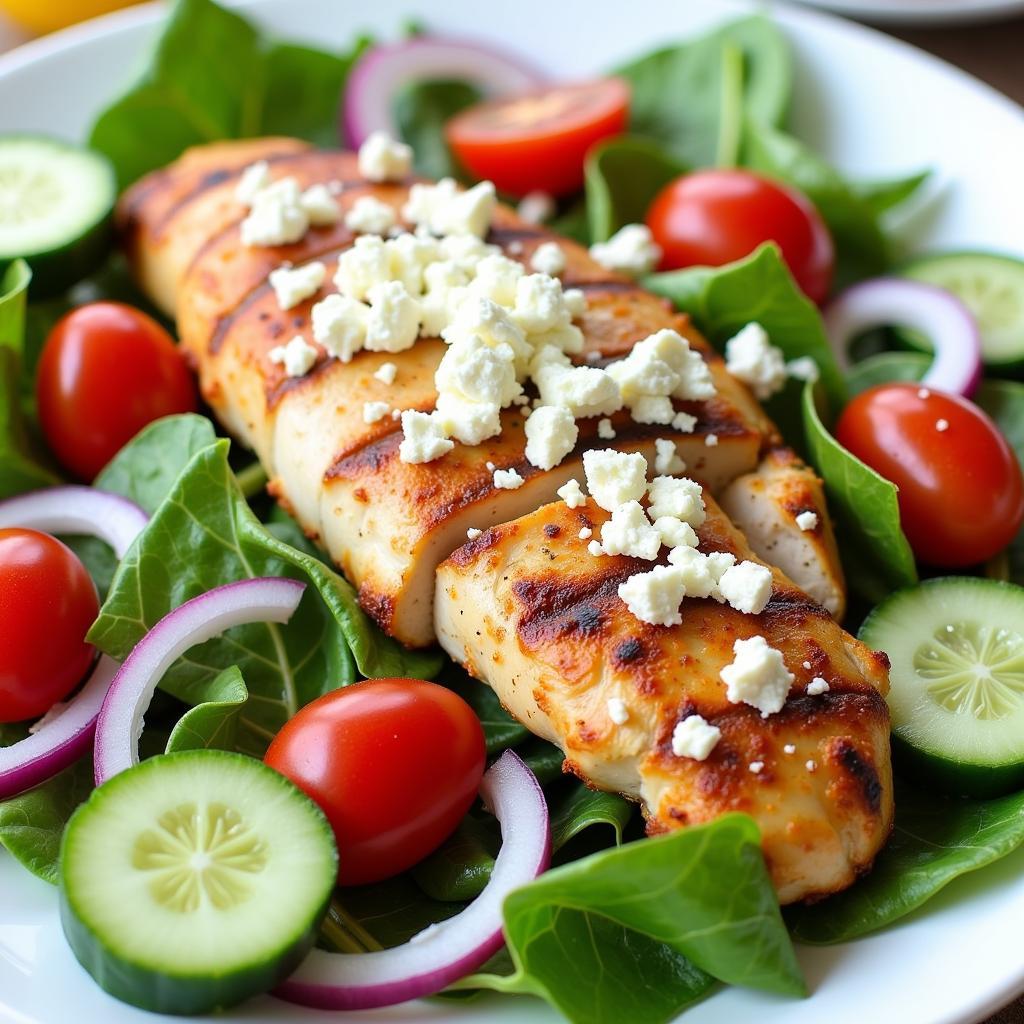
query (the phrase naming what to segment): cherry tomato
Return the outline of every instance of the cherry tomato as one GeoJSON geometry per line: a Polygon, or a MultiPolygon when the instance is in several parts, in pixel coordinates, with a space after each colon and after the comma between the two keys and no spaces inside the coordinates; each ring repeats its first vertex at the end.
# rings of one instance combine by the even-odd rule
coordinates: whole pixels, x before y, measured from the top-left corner
{"type": "Polygon", "coordinates": [[[901,524],[917,557],[926,564],[951,568],[969,566],[990,558],[1009,544],[1024,521],[1024,483],[1020,463],[998,427],[981,409],[961,397],[906,383],[877,385],[854,398],[844,410],[835,429],[838,442],[898,487],[901,524]]]}
{"type": "Polygon", "coordinates": [[[663,253],[661,269],[666,270],[698,265],[719,266],[744,258],[766,241],[775,241],[798,285],[813,302],[820,303],[828,296],[834,268],[834,249],[831,237],[815,207],[801,193],[744,170],[704,170],[683,176],[668,184],[654,199],[645,219],[663,253]]]}
{"type": "Polygon", "coordinates": [[[196,410],[196,389],[184,360],[169,334],[153,319],[125,304],[98,302],[78,307],[60,320],[49,334],[40,358],[36,385],[39,413],[45,437],[62,464],[83,479],[91,480],[126,442],[147,424],[165,415],[196,410]]]}
{"type": "Polygon", "coordinates": [[[85,641],[85,635],[98,614],[99,603],[95,585],[81,561],[66,545],[48,534],[21,528],[0,529],[0,722],[15,722],[39,717],[73,690],[89,668],[94,648],[85,641]]]}
{"type": "Polygon", "coordinates": [[[295,782],[324,810],[334,831],[340,854],[339,882],[346,885],[363,884],[394,876],[420,861],[450,835],[475,798],[484,769],[485,743],[480,722],[470,707],[457,695],[441,685],[412,679],[376,679],[333,691],[306,706],[281,729],[266,753],[265,762],[295,782]]]}
{"type": "Polygon", "coordinates": [[[475,105],[451,118],[445,129],[446,139],[459,161],[478,178],[491,180],[499,190],[519,197],[536,190],[560,197],[578,191],[584,181],[584,158],[591,147],[600,140],[623,132],[628,121],[629,91],[623,80],[613,78],[561,86],[475,105]]]}

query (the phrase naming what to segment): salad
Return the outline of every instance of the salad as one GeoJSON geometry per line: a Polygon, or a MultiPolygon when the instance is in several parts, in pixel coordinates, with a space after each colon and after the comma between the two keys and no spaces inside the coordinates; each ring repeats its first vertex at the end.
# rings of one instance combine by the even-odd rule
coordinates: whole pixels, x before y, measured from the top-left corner
{"type": "MultiPolygon", "coordinates": [[[[785,128],[794,68],[784,36],[766,16],[749,17],[634,59],[589,82],[553,82],[520,57],[410,24],[399,42],[359,38],[344,55],[277,40],[209,0],[178,0],[140,80],[97,116],[86,147],[40,136],[0,136],[0,688],[0,842],[26,869],[58,886],[64,934],[79,963],[114,997],[158,1013],[193,1014],[229,1008],[259,993],[329,1010],[384,1006],[423,996],[458,999],[483,990],[540,996],[574,1022],[670,1020],[722,982],[804,997],[808,993],[791,942],[845,942],[887,926],[922,906],[954,878],[992,863],[1024,841],[1024,260],[1006,252],[906,252],[895,226],[900,207],[928,201],[928,169],[899,180],[851,182],[785,128]],[[321,184],[273,206],[261,146],[287,158],[310,144],[357,149],[359,172],[386,187],[414,172],[441,185],[419,187],[421,233],[399,232],[389,204],[367,198],[349,210],[353,231],[384,245],[403,238],[497,237],[480,212],[498,193],[525,221],[582,244],[624,296],[639,283],[689,318],[822,480],[829,509],[809,498],[792,511],[792,537],[821,536],[826,585],[810,603],[888,659],[896,811],[892,834],[859,880],[780,899],[778,869],[761,852],[768,832],[753,813],[726,813],[648,837],[638,804],[578,777],[526,713],[352,586],[300,524],[303,513],[212,415],[218,396],[195,385],[196,353],[176,341],[167,282],[145,265],[125,214],[189,147],[231,140],[251,244],[273,249],[337,219],[336,192],[321,184]]],[[[657,479],[634,497],[618,467],[604,478],[612,520],[579,529],[580,562],[636,552],[650,533],[669,563],[632,576],[616,591],[634,623],[671,631],[697,599],[757,617],[779,584],[756,558],[723,563],[703,594],[655,590],[693,562],[705,508],[673,442],[656,440],[657,479]]],[[[507,388],[506,411],[532,401],[527,461],[547,472],[572,450],[585,419],[596,421],[586,483],[598,503],[620,407],[565,409],[543,398],[568,369],[577,297],[553,283],[566,323],[535,329],[566,350],[507,388]]],[[[369,390],[352,397],[366,426],[402,419],[404,462],[420,467],[479,441],[472,423],[438,433],[428,413],[375,401],[369,390]]],[[[781,653],[741,639],[722,681],[770,724],[794,684],[781,653]],[[749,681],[776,657],[779,700],[749,681]]],[[[277,263],[267,279],[275,309],[293,311],[322,287],[323,263],[277,263]]],[[[317,377],[324,354],[297,334],[267,354],[282,391],[317,377]]],[[[707,760],[723,731],[689,712],[664,742],[673,757],[707,760]]],[[[370,356],[383,389],[407,372],[400,346],[373,348],[365,331],[336,361],[370,356]]],[[[694,417],[671,408],[661,421],[655,385],[634,386],[631,418],[692,434],[694,417]]],[[[577,481],[542,511],[551,560],[567,541],[561,518],[588,502],[577,481]]],[[[862,799],[876,808],[891,796],[887,777],[846,751],[862,799]]],[[[558,282],[570,249],[549,240],[529,252],[533,275],[558,282]]],[[[453,561],[462,570],[504,538],[500,527],[470,528],[453,561]]],[[[828,707],[830,682],[807,662],[804,700],[828,707]]],[[[646,710],[615,696],[601,706],[615,728],[646,710]]],[[[516,492],[528,482],[517,469],[492,467],[494,488],[516,492]]],[[[625,363],[578,361],[627,389],[625,363]]],[[[750,759],[744,785],[771,784],[773,765],[750,759]]],[[[699,358],[687,384],[696,402],[706,372],[699,358]]],[[[694,355],[661,339],[663,360],[694,355]]],[[[211,162],[198,188],[227,173],[211,162]]],[[[448,562],[441,578],[469,589],[448,562]]],[[[805,777],[825,767],[800,755],[805,777]]]]}

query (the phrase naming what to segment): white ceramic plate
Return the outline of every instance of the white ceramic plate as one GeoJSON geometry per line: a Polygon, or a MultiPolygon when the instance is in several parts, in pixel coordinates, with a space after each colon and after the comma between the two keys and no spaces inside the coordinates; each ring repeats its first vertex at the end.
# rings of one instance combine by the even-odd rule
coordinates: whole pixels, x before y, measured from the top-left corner
{"type": "MultiPolygon", "coordinates": [[[[799,71],[793,126],[850,174],[878,177],[932,166],[946,185],[944,200],[915,224],[920,246],[977,245],[1020,252],[1024,246],[1019,191],[1024,154],[1024,112],[993,91],[930,57],[872,32],[816,13],[778,6],[776,14],[795,47],[799,71]]],[[[1024,989],[1024,956],[1020,943],[1020,922],[1024,914],[1024,854],[1023,849],[992,868],[953,884],[924,911],[888,931],[851,945],[798,951],[813,994],[808,1000],[781,999],[738,989],[724,989],[687,1013],[691,1024],[862,1024],[973,1024],[1024,989]]],[[[480,0],[448,0],[442,6],[417,0],[379,0],[358,10],[327,0],[259,0],[252,12],[278,31],[323,45],[345,45],[361,27],[393,34],[405,15],[428,12],[432,27],[492,37],[565,75],[583,75],[749,8],[742,0],[679,4],[655,0],[630,0],[626,16],[620,4],[596,18],[594,0],[518,0],[513,4],[489,4],[482,19],[480,0]]],[[[35,130],[82,138],[95,111],[121,87],[153,34],[160,10],[149,7],[130,10],[34,43],[0,60],[0,131],[35,130]]],[[[139,1024],[156,1019],[108,998],[77,965],[62,938],[54,890],[28,875],[0,852],[0,1019],[29,1024],[139,1024]]],[[[536,1000],[489,998],[465,1007],[419,1003],[372,1013],[347,1015],[345,1021],[462,1021],[468,1024],[524,1024],[557,1019],[536,1000]]],[[[286,1023],[327,1019],[265,998],[253,1002],[224,1019],[286,1023]]]]}
{"type": "Polygon", "coordinates": [[[1024,13],[1024,0],[798,0],[803,3],[822,8],[853,18],[880,24],[949,25],[1011,18],[1024,13]]]}

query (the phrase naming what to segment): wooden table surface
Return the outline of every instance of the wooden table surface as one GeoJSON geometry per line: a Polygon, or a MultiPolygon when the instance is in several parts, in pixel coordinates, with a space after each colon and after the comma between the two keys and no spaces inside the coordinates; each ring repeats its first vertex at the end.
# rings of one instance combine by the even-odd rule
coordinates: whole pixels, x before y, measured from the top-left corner
{"type": "MultiPolygon", "coordinates": [[[[956,26],[940,28],[902,28],[898,26],[886,26],[887,32],[940,57],[982,79],[1024,105],[1024,17],[1015,20],[971,26],[956,26]]],[[[1024,1024],[1024,997],[991,1018],[985,1024],[1024,1024]]],[[[0,16],[0,53],[26,38],[0,16]]]]}

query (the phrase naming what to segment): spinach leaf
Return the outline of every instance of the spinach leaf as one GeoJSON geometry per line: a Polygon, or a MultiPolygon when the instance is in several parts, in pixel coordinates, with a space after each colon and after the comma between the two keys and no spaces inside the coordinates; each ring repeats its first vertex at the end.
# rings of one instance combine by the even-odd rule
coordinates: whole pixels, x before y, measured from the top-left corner
{"type": "Polygon", "coordinates": [[[394,113],[402,138],[413,147],[415,167],[419,173],[429,177],[460,176],[460,169],[449,149],[443,131],[444,125],[454,114],[478,101],[481,97],[479,90],[469,83],[454,80],[423,81],[403,89],[395,99],[394,113]]]}
{"type": "Polygon", "coordinates": [[[38,460],[27,420],[23,413],[21,387],[26,297],[31,275],[28,265],[21,259],[9,265],[0,276],[0,499],[58,482],[58,478],[38,460]]]}
{"type": "Polygon", "coordinates": [[[586,200],[590,238],[595,241],[604,241],[626,224],[643,221],[648,207],[659,190],[671,180],[685,172],[687,168],[660,143],[644,138],[621,136],[600,145],[590,152],[585,164],[586,200]]]}
{"type": "Polygon", "coordinates": [[[615,845],[621,844],[623,832],[632,817],[634,805],[616,794],[590,789],[578,780],[571,780],[563,792],[549,793],[549,806],[551,821],[552,850],[557,852],[567,843],[586,829],[595,825],[610,826],[615,845]]]}
{"type": "Polygon", "coordinates": [[[884,352],[859,361],[851,366],[847,374],[851,394],[855,395],[875,385],[895,381],[917,381],[923,376],[931,362],[931,357],[921,353],[903,352],[884,352]]]}
{"type": "Polygon", "coordinates": [[[764,863],[756,824],[746,816],[729,814],[716,821],[604,851],[553,870],[507,897],[504,908],[506,937],[516,972],[511,977],[481,973],[462,980],[458,988],[483,987],[540,994],[573,1021],[664,1021],[708,990],[712,978],[791,995],[803,995],[806,991],[764,863]]]}
{"type": "Polygon", "coordinates": [[[803,410],[807,445],[812,462],[823,479],[831,507],[844,533],[844,568],[850,569],[850,581],[867,599],[878,600],[892,590],[911,585],[917,581],[916,563],[908,542],[901,528],[896,487],[841,446],[823,425],[817,406],[814,383],[808,382],[804,389],[803,410]],[[866,572],[866,567],[873,569],[873,575],[866,572]]]}
{"type": "Polygon", "coordinates": [[[800,941],[820,944],[846,941],[883,928],[918,908],[956,878],[992,863],[1018,848],[1024,840],[1024,792],[984,801],[944,799],[906,787],[897,792],[897,812],[893,834],[877,858],[870,874],[846,891],[814,905],[790,908],[786,915],[795,937],[800,941]]]}
{"type": "Polygon", "coordinates": [[[912,197],[930,179],[932,171],[926,170],[914,174],[867,182],[853,183],[851,186],[855,193],[868,203],[878,216],[887,213],[912,197]]]}
{"type": "Polygon", "coordinates": [[[90,132],[90,144],[113,161],[121,187],[176,158],[188,146],[225,139],[284,133],[322,144],[335,140],[338,100],[351,67],[366,42],[361,39],[350,54],[338,55],[270,40],[247,19],[208,0],[177,0],[140,80],[99,115],[90,132]]]}
{"type": "Polygon", "coordinates": [[[833,167],[803,143],[784,132],[750,118],[745,126],[742,162],[746,167],[789,184],[805,194],[816,207],[830,230],[837,253],[837,276],[841,284],[884,272],[891,260],[889,243],[880,226],[874,207],[851,187],[833,167]]]}
{"type": "Polygon", "coordinates": [[[240,716],[249,695],[238,666],[230,666],[214,678],[207,686],[205,702],[190,709],[181,717],[172,730],[166,745],[166,753],[184,750],[213,748],[231,751],[235,750],[240,716]]]}
{"type": "Polygon", "coordinates": [[[453,834],[436,850],[412,869],[411,874],[417,884],[430,899],[447,902],[472,900],[481,892],[489,880],[500,845],[500,832],[495,818],[471,812],[466,815],[453,834]]]}
{"type": "Polygon", "coordinates": [[[700,38],[655,51],[613,71],[631,86],[631,132],[662,142],[681,162],[697,167],[713,165],[720,159],[730,164],[729,152],[735,145],[737,110],[740,106],[751,119],[776,126],[784,122],[792,90],[792,63],[789,48],[779,28],[767,17],[757,15],[729,23],[700,38]],[[739,82],[740,102],[736,103],[737,68],[743,79],[739,82]]]}
{"type": "MultiPolygon", "coordinates": [[[[647,288],[670,299],[682,311],[688,313],[713,344],[719,347],[752,320],[762,325],[775,345],[782,349],[787,359],[809,356],[818,365],[822,384],[830,401],[837,408],[846,402],[846,386],[826,337],[818,310],[796,286],[776,246],[769,242],[744,259],[718,268],[699,267],[651,275],[642,282],[647,288]]],[[[769,403],[768,411],[774,415],[781,410],[769,403]]]]}
{"type": "Polygon", "coordinates": [[[165,614],[188,599],[223,583],[261,575],[288,575],[312,584],[289,625],[259,624],[239,627],[192,650],[169,670],[161,685],[166,691],[193,706],[207,700],[210,684],[225,669],[237,664],[249,686],[250,698],[237,714],[237,748],[260,756],[275,733],[299,708],[322,693],[354,681],[352,657],[365,675],[424,675],[436,669],[436,655],[405,652],[373,627],[358,607],[351,587],[323,563],[275,537],[254,517],[239,490],[227,462],[228,442],[219,440],[194,455],[119,568],[110,593],[90,634],[90,640],[114,658],[123,659],[146,631],[165,614]]]}

